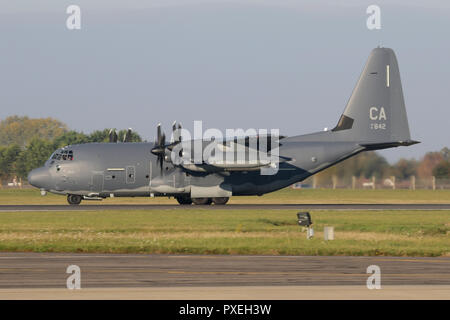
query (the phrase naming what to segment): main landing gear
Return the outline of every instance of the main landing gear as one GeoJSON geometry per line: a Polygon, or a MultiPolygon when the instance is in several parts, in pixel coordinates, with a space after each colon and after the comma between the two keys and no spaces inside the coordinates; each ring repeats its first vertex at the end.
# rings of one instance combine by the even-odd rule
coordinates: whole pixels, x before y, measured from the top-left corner
{"type": "Polygon", "coordinates": [[[212,198],[193,198],[192,200],[195,205],[210,205],[212,202],[212,198]]]}
{"type": "Polygon", "coordinates": [[[229,198],[228,197],[224,197],[204,198],[191,198],[187,196],[177,196],[176,199],[180,205],[189,205],[193,203],[193,204],[198,205],[209,205],[213,203],[216,205],[224,205],[228,202],[229,198]]]}
{"type": "Polygon", "coordinates": [[[180,197],[176,197],[176,199],[180,205],[191,205],[193,201],[192,200],[190,197],[186,196],[178,196],[180,197]]]}
{"type": "Polygon", "coordinates": [[[78,205],[80,204],[82,200],[82,196],[81,195],[77,195],[69,194],[67,196],[67,200],[70,205],[78,205]]]}
{"type": "Polygon", "coordinates": [[[224,205],[228,202],[229,198],[227,197],[216,197],[212,198],[213,203],[216,205],[224,205]]]}

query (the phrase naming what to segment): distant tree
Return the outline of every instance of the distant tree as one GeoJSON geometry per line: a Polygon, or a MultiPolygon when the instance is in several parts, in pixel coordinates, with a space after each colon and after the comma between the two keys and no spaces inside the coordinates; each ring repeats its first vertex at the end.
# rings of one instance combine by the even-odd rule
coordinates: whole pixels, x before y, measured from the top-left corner
{"type": "MultiPolygon", "coordinates": [[[[109,133],[111,129],[106,129],[102,130],[97,130],[93,132],[88,136],[89,142],[109,142],[109,133]]],[[[142,139],[138,133],[134,131],[132,131],[131,142],[140,142],[143,140],[142,139]]],[[[122,130],[118,131],[118,142],[122,142],[127,131],[128,130],[122,130]]]]}
{"type": "MultiPolygon", "coordinates": [[[[86,134],[73,130],[69,131],[64,123],[52,118],[42,118],[34,119],[26,117],[12,116],[0,121],[0,178],[7,179],[14,175],[17,175],[23,178],[27,176],[28,172],[37,167],[42,166],[52,153],[56,149],[67,145],[80,144],[92,142],[109,142],[109,135],[110,129],[96,130],[90,134],[86,134]]],[[[140,142],[143,140],[138,133],[133,131],[131,135],[131,142],[140,142]]],[[[120,130],[118,133],[118,142],[123,142],[127,130],[120,130]]]]}
{"type": "MultiPolygon", "coordinates": [[[[87,135],[76,131],[70,131],[55,139],[55,145],[58,147],[74,144],[90,143],[102,143],[109,142],[109,134],[111,129],[106,128],[102,130],[96,130],[91,133],[87,135]]],[[[132,131],[131,142],[141,142],[142,140],[140,136],[136,131],[132,131]]],[[[118,133],[118,142],[122,142],[127,131],[128,130],[119,130],[118,133]]]]}
{"type": "MultiPolygon", "coordinates": [[[[131,142],[142,142],[142,138],[141,137],[137,132],[133,131],[132,130],[131,137],[131,142]]],[[[125,135],[127,131],[128,130],[120,130],[118,133],[118,141],[121,142],[124,140],[125,135]]]]}
{"type": "Polygon", "coordinates": [[[0,122],[0,145],[7,145],[16,144],[23,148],[34,138],[38,138],[46,140],[52,140],[63,134],[68,130],[66,125],[58,120],[51,118],[42,118],[32,119],[27,117],[11,116],[0,122]]]}
{"type": "Polygon", "coordinates": [[[102,130],[96,130],[89,134],[88,137],[89,142],[108,142],[109,140],[109,133],[110,129],[104,129],[102,130]]]}
{"type": "Polygon", "coordinates": [[[444,147],[440,152],[442,155],[444,159],[444,160],[449,161],[450,161],[450,149],[446,147],[444,147]]]}
{"type": "Polygon", "coordinates": [[[419,164],[417,168],[417,175],[421,178],[428,178],[432,176],[432,172],[437,165],[442,161],[444,160],[444,158],[441,152],[428,152],[419,164]]]}
{"type": "Polygon", "coordinates": [[[356,156],[342,162],[319,173],[317,177],[319,184],[331,183],[331,179],[332,175],[336,175],[340,180],[347,184],[351,183],[352,176],[368,178],[375,176],[379,178],[384,177],[387,173],[390,167],[386,159],[375,152],[370,151],[368,152],[361,153],[356,156]]]}
{"type": "Polygon", "coordinates": [[[0,177],[3,179],[8,179],[15,174],[16,170],[16,162],[20,154],[21,150],[17,144],[14,144],[7,147],[0,147],[0,177]]]}
{"type": "Polygon", "coordinates": [[[16,162],[16,170],[19,177],[25,178],[32,169],[37,168],[43,166],[46,160],[50,157],[54,150],[54,146],[52,142],[43,139],[33,138],[30,142],[26,147],[20,154],[19,158],[16,162]]]}
{"type": "Polygon", "coordinates": [[[58,137],[53,141],[55,149],[69,145],[80,144],[90,142],[90,140],[89,136],[88,136],[83,133],[78,132],[73,130],[71,131],[65,132],[64,134],[58,137]]]}
{"type": "Polygon", "coordinates": [[[450,161],[448,161],[442,160],[433,170],[433,175],[438,179],[450,179],[450,161]]]}
{"type": "Polygon", "coordinates": [[[417,168],[418,164],[416,160],[412,159],[413,160],[409,160],[402,158],[393,166],[391,170],[391,174],[400,179],[405,179],[409,178],[409,177],[417,174],[417,168]]]}
{"type": "Polygon", "coordinates": [[[362,174],[365,178],[369,178],[373,176],[377,177],[378,178],[382,178],[389,167],[389,165],[385,158],[381,156],[374,152],[372,153],[374,154],[370,154],[365,160],[362,164],[362,174]]]}

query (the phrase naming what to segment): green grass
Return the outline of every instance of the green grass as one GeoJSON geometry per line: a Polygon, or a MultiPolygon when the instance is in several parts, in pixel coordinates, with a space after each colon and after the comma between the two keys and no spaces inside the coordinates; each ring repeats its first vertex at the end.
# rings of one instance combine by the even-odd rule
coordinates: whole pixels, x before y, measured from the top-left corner
{"type": "Polygon", "coordinates": [[[311,211],[316,236],[311,240],[306,239],[305,230],[297,225],[295,210],[211,210],[195,207],[184,210],[122,211],[118,210],[63,212],[0,212],[0,251],[71,252],[138,253],[240,254],[295,255],[378,255],[401,256],[450,256],[450,211],[311,211]],[[323,226],[335,226],[335,241],[323,241],[323,226]]]}
{"type": "MultiPolygon", "coordinates": [[[[307,241],[305,231],[296,224],[295,210],[210,210],[193,206],[183,210],[124,211],[111,210],[103,211],[61,212],[0,212],[0,251],[71,252],[164,253],[306,255],[385,255],[408,256],[449,256],[450,211],[312,211],[316,238],[307,241]],[[335,241],[324,242],[321,232],[324,226],[335,226],[335,241]]],[[[287,188],[261,197],[233,197],[229,203],[437,203],[450,203],[450,190],[360,190],[338,189],[295,190],[287,188]]],[[[0,204],[66,204],[65,197],[50,194],[42,198],[37,189],[2,189],[0,193],[0,204]]],[[[83,202],[99,204],[133,203],[162,204],[175,204],[176,200],[163,198],[115,198],[97,202],[83,202]]]]}
{"type": "MultiPolygon", "coordinates": [[[[388,190],[384,189],[376,190],[359,189],[355,190],[347,189],[309,189],[297,190],[286,188],[279,191],[267,194],[261,197],[232,197],[229,203],[239,204],[248,203],[264,203],[262,204],[276,203],[371,203],[450,203],[450,190],[388,190]]],[[[66,197],[58,195],[49,194],[43,197],[37,189],[30,188],[26,189],[4,189],[0,190],[0,204],[66,204],[66,197]]],[[[124,204],[129,203],[133,204],[137,203],[154,204],[174,204],[177,202],[173,199],[161,198],[109,198],[99,202],[90,202],[84,201],[83,204],[124,204]]]]}

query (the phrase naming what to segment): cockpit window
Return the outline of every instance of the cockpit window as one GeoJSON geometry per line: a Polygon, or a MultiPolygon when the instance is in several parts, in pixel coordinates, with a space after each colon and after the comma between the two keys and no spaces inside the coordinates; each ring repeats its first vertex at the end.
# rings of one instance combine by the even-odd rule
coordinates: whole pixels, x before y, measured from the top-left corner
{"type": "Polygon", "coordinates": [[[55,151],[51,157],[52,160],[61,160],[65,161],[66,160],[70,160],[70,161],[74,159],[73,152],[73,150],[63,149],[55,151]]]}

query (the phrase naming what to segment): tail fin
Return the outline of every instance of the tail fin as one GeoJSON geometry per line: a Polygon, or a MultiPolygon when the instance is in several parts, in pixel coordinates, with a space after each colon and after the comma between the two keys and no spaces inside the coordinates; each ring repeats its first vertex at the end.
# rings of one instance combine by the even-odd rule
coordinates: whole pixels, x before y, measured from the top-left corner
{"type": "Polygon", "coordinates": [[[397,60],[393,50],[389,48],[374,48],[371,53],[353,92],[343,113],[337,125],[332,131],[339,131],[351,140],[360,141],[369,145],[379,145],[380,149],[383,144],[391,146],[392,143],[400,145],[409,145],[416,142],[411,140],[397,60]]]}

